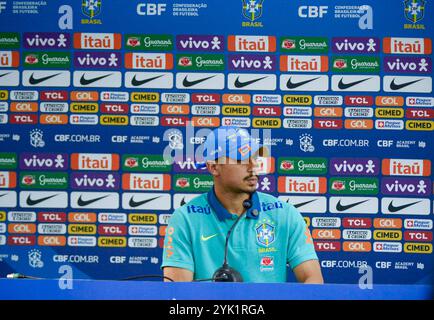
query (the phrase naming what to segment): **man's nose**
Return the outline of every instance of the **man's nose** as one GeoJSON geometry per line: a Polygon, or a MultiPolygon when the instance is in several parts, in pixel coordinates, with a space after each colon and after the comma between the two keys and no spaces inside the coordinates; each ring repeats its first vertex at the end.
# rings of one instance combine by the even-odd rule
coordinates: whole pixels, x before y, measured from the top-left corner
{"type": "Polygon", "coordinates": [[[255,173],[257,172],[259,168],[259,164],[258,159],[257,159],[253,157],[252,156],[249,160],[248,167],[249,172],[255,172],[255,173]]]}

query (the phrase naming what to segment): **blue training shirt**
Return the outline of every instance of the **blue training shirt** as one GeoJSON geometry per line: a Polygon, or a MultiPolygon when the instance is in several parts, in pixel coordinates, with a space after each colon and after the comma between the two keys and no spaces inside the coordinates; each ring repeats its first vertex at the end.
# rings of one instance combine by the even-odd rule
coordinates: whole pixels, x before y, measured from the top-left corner
{"type": "MultiPolygon", "coordinates": [[[[293,269],[302,262],[318,258],[316,254],[310,233],[301,214],[290,204],[280,201],[274,196],[259,192],[255,192],[252,196],[252,206],[240,220],[230,236],[228,251],[228,265],[240,272],[245,282],[285,282],[287,278],[287,263],[293,269]],[[258,210],[260,215],[253,215],[252,210],[258,210]]],[[[213,274],[223,264],[226,235],[238,216],[230,213],[224,208],[215,195],[214,188],[207,193],[200,195],[181,207],[175,210],[169,221],[164,244],[162,268],[167,266],[188,269],[194,273],[194,280],[212,278],[213,274]]]]}

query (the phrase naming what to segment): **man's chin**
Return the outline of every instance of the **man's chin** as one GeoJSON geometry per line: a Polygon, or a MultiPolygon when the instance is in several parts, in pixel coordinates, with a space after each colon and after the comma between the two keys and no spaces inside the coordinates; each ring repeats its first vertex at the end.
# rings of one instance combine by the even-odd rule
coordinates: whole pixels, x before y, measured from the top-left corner
{"type": "Polygon", "coordinates": [[[255,192],[257,188],[257,184],[255,182],[255,185],[249,185],[245,188],[245,192],[250,193],[251,193],[255,192]]]}

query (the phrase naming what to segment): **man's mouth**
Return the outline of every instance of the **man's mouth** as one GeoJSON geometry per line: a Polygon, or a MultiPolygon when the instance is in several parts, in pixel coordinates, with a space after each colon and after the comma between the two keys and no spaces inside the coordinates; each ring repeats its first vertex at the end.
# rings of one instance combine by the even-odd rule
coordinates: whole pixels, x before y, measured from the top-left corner
{"type": "Polygon", "coordinates": [[[247,177],[246,180],[251,183],[255,182],[255,184],[258,180],[258,177],[256,176],[249,176],[251,177],[247,177]]]}

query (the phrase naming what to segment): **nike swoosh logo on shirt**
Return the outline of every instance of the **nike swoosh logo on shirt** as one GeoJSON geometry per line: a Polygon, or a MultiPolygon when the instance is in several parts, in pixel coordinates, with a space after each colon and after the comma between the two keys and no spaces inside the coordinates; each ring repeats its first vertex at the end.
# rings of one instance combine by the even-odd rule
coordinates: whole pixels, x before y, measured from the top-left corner
{"type": "Polygon", "coordinates": [[[86,206],[97,201],[102,199],[108,197],[108,195],[103,196],[88,200],[83,200],[81,194],[77,202],[77,204],[82,207],[86,206]]]}
{"type": "Polygon", "coordinates": [[[129,202],[130,207],[137,207],[154,200],[158,198],[160,198],[160,196],[158,196],[156,197],[147,199],[142,201],[137,201],[139,202],[134,201],[133,197],[132,196],[129,202]]]}
{"type": "Polygon", "coordinates": [[[394,206],[393,203],[393,201],[392,200],[389,204],[388,209],[390,212],[396,212],[411,206],[420,202],[422,201],[418,201],[403,205],[398,206],[394,206]]]}
{"type": "Polygon", "coordinates": [[[212,75],[214,76],[211,76],[204,78],[192,81],[187,80],[187,76],[184,78],[183,82],[183,86],[186,87],[190,87],[207,80],[212,78],[216,76],[217,75],[212,75]]]}
{"type": "Polygon", "coordinates": [[[31,195],[28,196],[26,200],[26,204],[30,206],[33,206],[38,204],[44,201],[54,197],[58,195],[56,194],[54,195],[53,195],[45,197],[38,199],[35,200],[31,199],[31,195]]]}
{"type": "Polygon", "coordinates": [[[342,205],[340,199],[336,206],[337,211],[344,211],[351,208],[363,203],[369,201],[369,199],[367,200],[365,200],[353,203],[346,205],[342,205]]]}
{"type": "Polygon", "coordinates": [[[319,78],[319,77],[314,78],[303,81],[302,81],[295,83],[291,81],[291,77],[290,77],[287,82],[286,85],[288,89],[294,89],[308,83],[313,81],[319,78]]]}
{"type": "Polygon", "coordinates": [[[390,85],[390,89],[393,90],[398,90],[415,83],[420,81],[424,79],[420,79],[404,83],[400,84],[396,84],[395,81],[395,79],[393,79],[390,85]]]}
{"type": "Polygon", "coordinates": [[[87,79],[85,78],[85,74],[83,74],[80,79],[80,84],[83,85],[88,85],[92,83],[107,77],[112,75],[113,74],[109,74],[93,78],[89,79],[87,79]]]}
{"type": "Polygon", "coordinates": [[[364,79],[347,83],[345,83],[343,82],[343,78],[341,78],[338,84],[338,88],[343,90],[346,89],[347,89],[361,83],[370,79],[372,78],[370,77],[365,79],[364,79]]]}
{"type": "Polygon", "coordinates": [[[234,85],[237,88],[242,88],[247,86],[251,84],[261,80],[267,77],[266,75],[265,77],[263,77],[247,81],[243,82],[241,82],[240,83],[239,78],[238,76],[235,82],[234,85]]]}
{"type": "Polygon", "coordinates": [[[52,78],[62,73],[59,73],[55,74],[40,78],[34,78],[34,75],[33,72],[29,79],[29,83],[32,85],[35,85],[52,78]]]}
{"type": "Polygon", "coordinates": [[[135,74],[131,82],[131,84],[134,86],[139,86],[151,81],[159,78],[165,75],[161,75],[157,76],[142,80],[138,80],[137,81],[136,76],[135,74]]]}
{"type": "Polygon", "coordinates": [[[203,241],[207,241],[213,238],[219,234],[218,233],[208,236],[201,235],[201,240],[203,241]]]}

